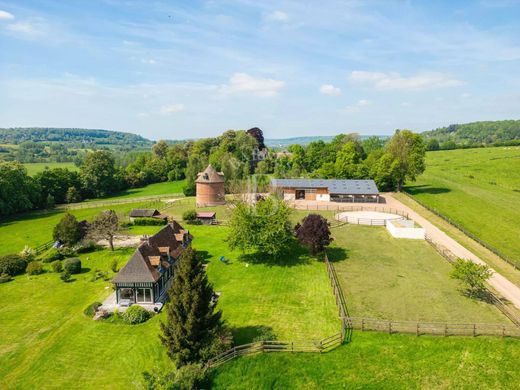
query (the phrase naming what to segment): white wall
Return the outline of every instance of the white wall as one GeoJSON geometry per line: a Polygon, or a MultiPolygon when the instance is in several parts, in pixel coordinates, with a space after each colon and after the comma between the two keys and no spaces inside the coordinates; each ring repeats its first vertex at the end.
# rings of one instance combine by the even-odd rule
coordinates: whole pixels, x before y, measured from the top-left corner
{"type": "Polygon", "coordinates": [[[316,199],[318,201],[330,201],[330,195],[328,194],[317,194],[316,199]]]}
{"type": "Polygon", "coordinates": [[[393,237],[397,238],[420,239],[425,239],[425,228],[417,228],[413,227],[415,223],[412,221],[400,220],[395,221],[387,220],[386,225],[387,229],[393,237]],[[412,227],[401,227],[398,225],[407,225],[412,227]]]}
{"type": "Polygon", "coordinates": [[[295,200],[295,194],[293,193],[284,193],[284,200],[295,200]]]}

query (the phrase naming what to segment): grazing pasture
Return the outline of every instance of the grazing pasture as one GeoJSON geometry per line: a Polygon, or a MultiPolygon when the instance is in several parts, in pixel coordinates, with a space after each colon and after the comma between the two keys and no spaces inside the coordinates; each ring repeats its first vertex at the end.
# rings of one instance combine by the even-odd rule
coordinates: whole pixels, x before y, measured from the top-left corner
{"type": "Polygon", "coordinates": [[[520,340],[510,339],[478,337],[474,338],[422,336],[354,332],[352,343],[345,345],[326,354],[302,354],[280,353],[264,354],[236,359],[217,368],[213,379],[212,388],[217,389],[409,389],[502,389],[516,388],[520,382],[520,371],[517,366],[520,359],[520,340]]]}
{"type": "Polygon", "coordinates": [[[426,171],[416,182],[407,184],[406,191],[425,204],[433,208],[462,226],[488,244],[494,247],[520,264],[520,184],[520,147],[492,147],[486,148],[428,152],[426,160],[426,171]]]}
{"type": "Polygon", "coordinates": [[[44,163],[25,163],[23,164],[27,171],[29,176],[33,176],[40,172],[41,172],[47,168],[51,169],[58,168],[63,168],[67,169],[71,171],[78,171],[79,169],[74,163],[70,162],[48,162],[44,163]]]}
{"type": "Polygon", "coordinates": [[[184,180],[180,180],[178,181],[171,181],[151,184],[147,186],[138,188],[133,188],[125,190],[107,197],[91,199],[90,202],[113,201],[134,198],[156,196],[176,194],[182,194],[186,181],[184,180]]]}
{"type": "Polygon", "coordinates": [[[329,251],[329,260],[335,261],[335,247],[347,248],[347,258],[334,264],[346,297],[348,308],[351,316],[360,317],[399,320],[463,323],[510,323],[508,319],[493,305],[471,299],[461,294],[461,284],[449,277],[453,267],[424,240],[394,239],[384,227],[375,227],[356,225],[347,225],[331,229],[334,239],[332,247],[329,251]]]}

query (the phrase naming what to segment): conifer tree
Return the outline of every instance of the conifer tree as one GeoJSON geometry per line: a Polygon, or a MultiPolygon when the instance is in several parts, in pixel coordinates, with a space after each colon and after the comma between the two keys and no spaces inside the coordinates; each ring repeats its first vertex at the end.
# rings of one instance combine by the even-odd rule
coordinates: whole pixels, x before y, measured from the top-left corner
{"type": "Polygon", "coordinates": [[[163,344],[167,347],[169,357],[176,362],[178,367],[191,363],[198,362],[208,357],[213,344],[219,339],[222,328],[221,311],[214,312],[214,307],[211,301],[213,290],[209,283],[202,264],[190,246],[183,252],[176,266],[174,280],[169,292],[170,302],[167,307],[167,321],[161,324],[162,333],[160,337],[163,344]]]}

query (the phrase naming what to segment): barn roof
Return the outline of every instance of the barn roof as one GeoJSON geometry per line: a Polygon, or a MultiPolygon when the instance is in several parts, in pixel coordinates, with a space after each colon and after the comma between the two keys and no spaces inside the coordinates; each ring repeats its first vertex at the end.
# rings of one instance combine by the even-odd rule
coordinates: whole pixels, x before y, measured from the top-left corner
{"type": "Polygon", "coordinates": [[[306,188],[327,188],[330,194],[336,194],[371,195],[375,195],[379,194],[378,188],[373,180],[351,180],[329,179],[272,179],[270,184],[274,187],[306,188]]]}
{"type": "Polygon", "coordinates": [[[129,217],[153,217],[161,214],[160,213],[157,209],[132,209],[130,213],[129,217]]]}
{"type": "Polygon", "coordinates": [[[202,172],[198,173],[196,181],[196,183],[223,183],[224,181],[224,175],[222,172],[218,172],[211,164],[202,172]]]}
{"type": "Polygon", "coordinates": [[[198,217],[196,218],[214,218],[216,216],[216,212],[197,212],[196,216],[198,217]]]}

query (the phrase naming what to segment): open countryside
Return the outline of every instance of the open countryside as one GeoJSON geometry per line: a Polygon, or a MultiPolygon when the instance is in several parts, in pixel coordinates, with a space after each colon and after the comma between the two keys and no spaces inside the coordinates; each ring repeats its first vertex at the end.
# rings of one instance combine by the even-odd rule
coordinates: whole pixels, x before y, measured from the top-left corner
{"type": "Polygon", "coordinates": [[[418,178],[417,182],[410,184],[406,190],[418,200],[457,223],[520,265],[520,227],[518,223],[520,219],[520,147],[498,147],[496,148],[485,148],[427,152],[425,173],[418,178]]]}

